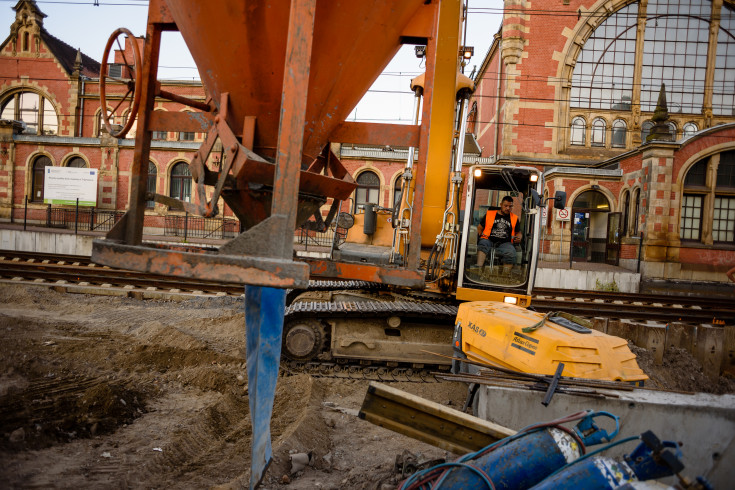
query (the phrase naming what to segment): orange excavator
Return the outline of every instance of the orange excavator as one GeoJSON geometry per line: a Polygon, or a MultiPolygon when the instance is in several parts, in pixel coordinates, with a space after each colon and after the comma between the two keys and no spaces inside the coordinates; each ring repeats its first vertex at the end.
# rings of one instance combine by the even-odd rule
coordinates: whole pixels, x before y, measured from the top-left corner
{"type": "MultiPolygon", "coordinates": [[[[245,284],[247,366],[253,434],[251,487],[258,485],[271,458],[270,419],[281,351],[290,359],[378,362],[412,366],[447,364],[428,351],[452,355],[452,341],[469,358],[546,374],[563,359],[571,374],[629,380],[643,377],[627,347],[598,333],[578,331],[528,310],[538,252],[543,174],[535,167],[463,166],[465,124],[472,81],[457,74],[465,9],[460,0],[375,0],[352,2],[325,0],[150,0],[143,53],[136,42],[121,71],[126,79],[108,76],[107,58],[120,36],[133,36],[128,30],[117,29],[106,46],[100,78],[103,119],[112,136],[123,138],[133,124],[132,116],[121,129],[111,123],[125,113],[138,116],[128,211],[103,240],[94,240],[92,260],[108,266],[176,276],[245,284]],[[411,148],[403,176],[401,206],[389,210],[368,206],[350,218],[339,212],[357,186],[331,147],[334,142],[411,148]],[[412,84],[417,103],[415,124],[404,125],[346,122],[348,115],[402,45],[425,45],[426,73],[412,84]],[[162,203],[172,210],[217,217],[224,201],[240,220],[242,233],[216,250],[142,242],[146,201],[162,203]],[[186,131],[206,134],[190,165],[195,191],[191,203],[147,191],[147,170],[153,131],[186,131]],[[208,99],[204,103],[164,91],[156,79],[162,32],[179,30],[196,62],[208,99]],[[504,197],[510,197],[521,235],[504,267],[491,252],[479,264],[477,230],[483,216],[501,206],[504,197]],[[293,231],[302,226],[325,227],[354,220],[346,242],[324,257],[300,258],[294,255],[293,231]],[[195,108],[197,112],[154,112],[157,97],[195,108]],[[310,277],[343,280],[322,290],[309,289],[310,277]],[[212,165],[211,153],[219,141],[224,149],[220,166],[212,165]],[[286,310],[287,290],[302,290],[286,310]],[[344,287],[350,281],[360,281],[360,287],[344,287]],[[612,348],[618,357],[602,356],[612,348]]],[[[552,201],[563,206],[561,194],[552,201]]]]}

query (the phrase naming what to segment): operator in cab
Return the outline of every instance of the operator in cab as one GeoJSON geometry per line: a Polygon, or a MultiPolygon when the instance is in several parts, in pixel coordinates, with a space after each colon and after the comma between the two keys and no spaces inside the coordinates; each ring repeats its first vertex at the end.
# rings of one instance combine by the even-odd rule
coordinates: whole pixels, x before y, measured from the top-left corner
{"type": "Polygon", "coordinates": [[[503,274],[509,274],[515,262],[516,253],[515,244],[520,243],[521,237],[519,217],[511,212],[513,205],[513,199],[509,195],[502,198],[500,210],[487,210],[486,215],[481,218],[477,231],[479,237],[477,245],[477,266],[481,268],[493,248],[495,250],[495,254],[503,265],[503,274]]]}

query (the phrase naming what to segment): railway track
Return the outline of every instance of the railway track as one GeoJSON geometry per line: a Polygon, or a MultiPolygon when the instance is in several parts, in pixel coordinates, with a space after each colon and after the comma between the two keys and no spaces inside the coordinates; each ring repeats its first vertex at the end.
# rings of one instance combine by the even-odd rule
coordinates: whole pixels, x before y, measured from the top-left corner
{"type": "MultiPolygon", "coordinates": [[[[141,298],[171,295],[201,294],[239,296],[243,294],[243,285],[184,279],[139,272],[114,269],[93,264],[88,257],[65,255],[40,254],[27,252],[0,251],[0,281],[29,281],[37,284],[64,290],[84,288],[83,292],[94,294],[97,288],[100,294],[118,294],[141,298]]],[[[533,308],[540,312],[557,311],[561,310],[581,316],[668,322],[677,321],[700,324],[704,323],[735,324],[735,303],[724,299],[711,298],[566,290],[537,289],[532,302],[533,308]]],[[[312,281],[313,288],[334,286],[334,282],[312,281]]],[[[360,288],[356,282],[341,283],[342,288],[360,288]]]]}

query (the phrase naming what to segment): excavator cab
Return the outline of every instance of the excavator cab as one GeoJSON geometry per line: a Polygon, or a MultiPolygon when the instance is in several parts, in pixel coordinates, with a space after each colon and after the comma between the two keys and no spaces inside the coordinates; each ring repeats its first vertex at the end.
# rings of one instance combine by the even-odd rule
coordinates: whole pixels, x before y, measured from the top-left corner
{"type": "Polygon", "coordinates": [[[531,293],[538,250],[541,209],[539,195],[542,191],[543,179],[540,170],[530,167],[488,166],[472,166],[468,180],[464,212],[460,272],[458,279],[458,297],[466,296],[471,289],[476,292],[466,299],[501,299],[487,295],[499,292],[517,300],[501,300],[526,306],[531,293]],[[485,222],[497,216],[508,197],[513,201],[510,210],[513,216],[511,220],[516,231],[506,243],[493,242],[490,233],[493,224],[485,222]],[[483,238],[489,239],[482,243],[483,238]]]}

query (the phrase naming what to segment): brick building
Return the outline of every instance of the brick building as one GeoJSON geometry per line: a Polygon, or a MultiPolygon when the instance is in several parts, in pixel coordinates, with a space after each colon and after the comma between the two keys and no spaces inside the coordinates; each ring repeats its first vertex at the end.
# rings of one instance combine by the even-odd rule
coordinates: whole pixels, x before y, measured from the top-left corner
{"type": "Polygon", "coordinates": [[[537,2],[506,0],[502,25],[477,74],[470,124],[486,156],[501,164],[529,164],[545,169],[548,196],[561,189],[568,195],[569,222],[550,212],[544,233],[545,259],[607,262],[635,269],[640,248],[642,273],[646,278],[727,281],[724,272],[735,263],[735,2],[724,0],[618,0],[537,2]],[[663,131],[655,131],[653,117],[662,83],[665,89],[669,120],[663,122],[663,131]]]}
{"type": "MultiPolygon", "coordinates": [[[[566,0],[549,5],[519,0],[506,0],[502,26],[475,76],[477,86],[471,105],[468,127],[480,145],[481,153],[464,156],[466,162],[533,165],[546,170],[547,196],[560,189],[568,193],[569,221],[562,221],[551,209],[541,236],[545,260],[610,262],[633,270],[639,266],[645,278],[726,281],[724,273],[735,261],[735,2],[722,0],[622,0],[590,1],[566,0]],[[654,111],[662,82],[666,87],[669,138],[656,129],[650,142],[654,111]]],[[[28,219],[42,223],[49,209],[43,202],[43,169],[46,165],[91,167],[99,170],[97,209],[122,212],[128,205],[135,127],[122,139],[110,137],[101,124],[99,86],[100,64],[49,34],[43,27],[44,15],[33,1],[21,0],[13,7],[17,16],[0,51],[0,220],[22,220],[27,198],[28,219]]],[[[392,207],[407,154],[400,149],[364,149],[342,146],[340,159],[360,185],[352,203],[345,203],[343,209],[368,201],[392,207]]],[[[149,168],[149,189],[185,200],[193,198],[188,164],[203,138],[202,133],[154,133],[149,168]]],[[[164,229],[167,220],[182,214],[152,202],[146,212],[147,229],[164,229]]],[[[167,91],[204,101],[205,96],[201,83],[161,81],[167,91]]],[[[108,105],[117,104],[126,87],[113,81],[108,84],[108,105]]],[[[166,111],[194,110],[161,98],[154,109],[166,111]]],[[[108,76],[124,74],[122,53],[117,53],[108,76]]],[[[116,125],[128,122],[124,104],[114,115],[116,125]]],[[[233,214],[220,202],[221,217],[233,214]]],[[[132,59],[129,44],[124,59],[132,59]]]]}
{"type": "MultiPolygon", "coordinates": [[[[26,211],[29,222],[46,222],[50,205],[43,203],[44,171],[45,166],[84,167],[98,169],[97,212],[122,211],[127,208],[130,190],[130,170],[133,158],[135,127],[122,139],[111,137],[102,123],[99,87],[100,64],[52,35],[44,28],[43,21],[46,16],[33,1],[20,0],[13,8],[17,12],[9,34],[0,46],[0,219],[14,221],[22,220],[26,211]]],[[[186,200],[191,198],[191,180],[188,164],[203,138],[203,134],[189,133],[155,133],[149,166],[149,189],[186,200]]],[[[162,81],[164,90],[203,101],[205,97],[201,83],[162,81]]],[[[181,214],[151,202],[146,212],[146,226],[150,229],[164,229],[166,216],[181,214]]],[[[124,60],[132,60],[132,43],[125,42],[126,55],[116,50],[109,74],[113,77],[124,77],[124,60]]],[[[107,83],[107,102],[111,112],[120,102],[127,86],[111,79],[107,83]]],[[[180,104],[161,99],[156,104],[155,110],[170,111],[193,110],[180,104]]],[[[112,124],[125,124],[128,104],[124,103],[114,112],[112,124]]],[[[222,206],[227,216],[232,213],[222,206]]],[[[141,46],[144,39],[136,39],[141,46]]]]}

